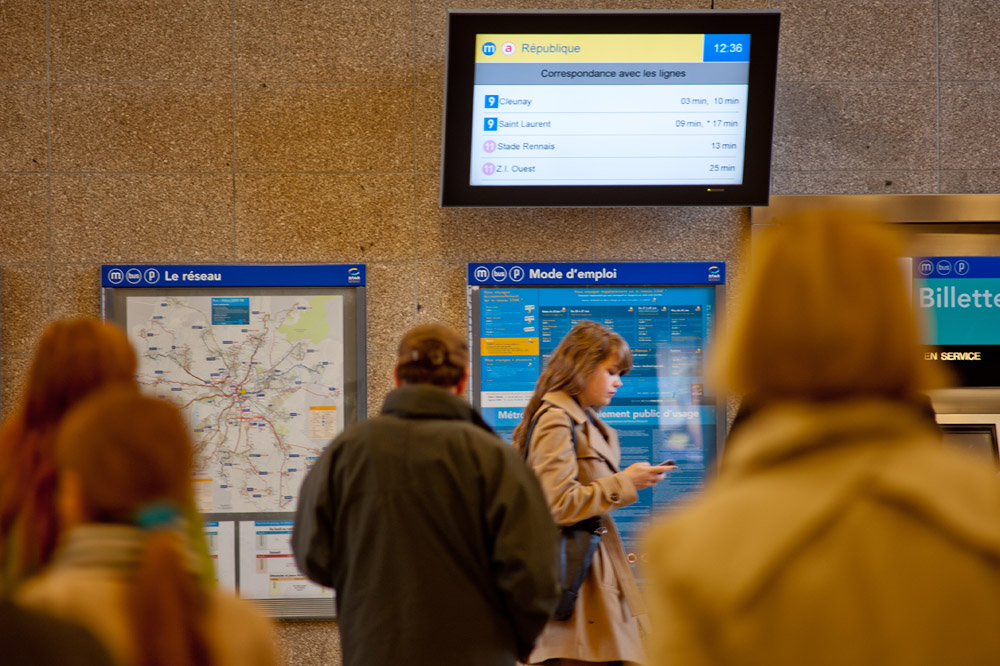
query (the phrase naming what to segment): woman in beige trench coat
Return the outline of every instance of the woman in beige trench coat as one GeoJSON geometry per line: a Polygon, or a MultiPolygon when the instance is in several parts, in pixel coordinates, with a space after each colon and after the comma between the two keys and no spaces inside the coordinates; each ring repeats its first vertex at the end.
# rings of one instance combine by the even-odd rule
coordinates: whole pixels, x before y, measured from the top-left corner
{"type": "Polygon", "coordinates": [[[602,539],[581,589],[572,615],[565,621],[550,620],[530,657],[530,663],[556,664],[646,662],[639,627],[645,616],[644,606],[628,564],[621,540],[609,512],[637,501],[637,491],[655,485],[674,467],[636,463],[620,471],[620,449],[616,433],[597,416],[596,411],[610,402],[632,364],[629,346],[618,334],[595,322],[583,321],[576,325],[559,344],[539,380],[514,436],[514,447],[523,452],[528,444],[528,462],[538,477],[557,525],[566,526],[599,515],[608,531],[602,539]],[[524,442],[536,414],[538,418],[528,443],[524,442]]]}

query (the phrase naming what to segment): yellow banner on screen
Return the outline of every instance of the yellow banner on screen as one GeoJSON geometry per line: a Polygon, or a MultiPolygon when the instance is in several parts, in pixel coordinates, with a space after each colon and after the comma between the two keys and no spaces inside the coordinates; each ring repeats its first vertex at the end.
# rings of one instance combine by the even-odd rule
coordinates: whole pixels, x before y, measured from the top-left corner
{"type": "Polygon", "coordinates": [[[537,356],[539,353],[539,340],[536,336],[535,338],[481,338],[481,345],[480,354],[483,356],[509,356],[532,355],[537,356]]]}
{"type": "Polygon", "coordinates": [[[502,63],[645,62],[653,63],[676,62],[703,62],[704,50],[704,34],[553,34],[543,35],[521,34],[478,34],[476,44],[476,63],[502,63]]]}

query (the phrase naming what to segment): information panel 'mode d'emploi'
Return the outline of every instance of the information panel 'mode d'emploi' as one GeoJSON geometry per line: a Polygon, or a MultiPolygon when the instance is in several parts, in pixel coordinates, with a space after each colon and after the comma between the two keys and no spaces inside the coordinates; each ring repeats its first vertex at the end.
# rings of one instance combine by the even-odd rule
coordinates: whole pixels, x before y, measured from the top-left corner
{"type": "Polygon", "coordinates": [[[476,43],[470,185],[530,185],[673,184],[712,183],[721,185],[742,183],[746,132],[750,50],[750,34],[479,34],[476,43]]]}
{"type": "Polygon", "coordinates": [[[365,274],[364,265],[103,266],[102,283],[106,317],[124,327],[138,355],[137,380],[144,391],[178,405],[191,427],[195,446],[194,484],[197,505],[206,520],[205,532],[220,584],[235,588],[242,597],[257,600],[274,616],[333,616],[332,591],[314,584],[297,570],[289,544],[299,489],[308,471],[327,443],[365,411],[364,296],[365,274]]]}
{"type": "Polygon", "coordinates": [[[594,320],[620,333],[632,349],[633,366],[611,404],[603,409],[600,416],[619,433],[623,468],[641,460],[653,464],[672,458],[680,467],[655,488],[639,492],[639,502],[614,513],[631,559],[638,560],[641,531],[649,517],[680,497],[700,487],[724,433],[724,410],[704,381],[704,369],[724,295],[725,263],[631,263],[469,264],[468,271],[471,347],[473,359],[473,401],[488,423],[509,442],[543,367],[564,335],[580,320],[594,320]]]}

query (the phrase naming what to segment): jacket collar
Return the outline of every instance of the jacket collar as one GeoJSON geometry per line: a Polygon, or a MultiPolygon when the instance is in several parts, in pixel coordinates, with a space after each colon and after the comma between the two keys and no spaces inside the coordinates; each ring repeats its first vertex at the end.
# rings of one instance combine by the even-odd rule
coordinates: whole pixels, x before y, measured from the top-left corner
{"type": "Polygon", "coordinates": [[[492,428],[484,421],[479,413],[463,398],[447,390],[428,384],[410,384],[395,388],[386,397],[380,413],[408,419],[438,419],[467,421],[492,433],[492,428]]]}
{"type": "Polygon", "coordinates": [[[544,394],[542,399],[544,403],[549,403],[564,410],[574,422],[574,427],[578,429],[582,426],[586,436],[587,442],[592,450],[607,461],[614,471],[618,472],[618,462],[619,456],[616,452],[618,447],[617,435],[614,430],[605,424],[593,410],[584,408],[572,397],[564,391],[554,391],[544,394]]]}
{"type": "Polygon", "coordinates": [[[585,424],[589,419],[583,407],[572,397],[567,393],[563,391],[552,391],[543,395],[542,400],[562,409],[569,414],[573,421],[577,424],[585,424]]]}
{"type": "MultiPolygon", "coordinates": [[[[61,568],[100,568],[112,570],[130,571],[139,566],[145,551],[147,541],[152,532],[128,525],[101,523],[85,523],[72,528],[66,532],[53,559],[53,566],[61,568]]],[[[171,530],[181,544],[186,568],[193,573],[199,571],[198,556],[191,547],[185,530],[171,530]]]]}

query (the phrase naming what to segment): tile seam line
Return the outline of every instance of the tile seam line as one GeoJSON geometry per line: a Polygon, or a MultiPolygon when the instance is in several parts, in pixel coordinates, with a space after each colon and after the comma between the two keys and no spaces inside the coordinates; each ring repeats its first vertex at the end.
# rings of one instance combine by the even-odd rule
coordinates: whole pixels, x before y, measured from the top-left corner
{"type": "Polygon", "coordinates": [[[54,268],[53,264],[55,236],[54,223],[54,191],[53,150],[52,143],[53,139],[52,62],[51,13],[51,0],[46,0],[45,6],[46,16],[46,112],[47,119],[46,136],[47,206],[49,271],[48,280],[48,316],[50,320],[54,317],[54,268]]]}

